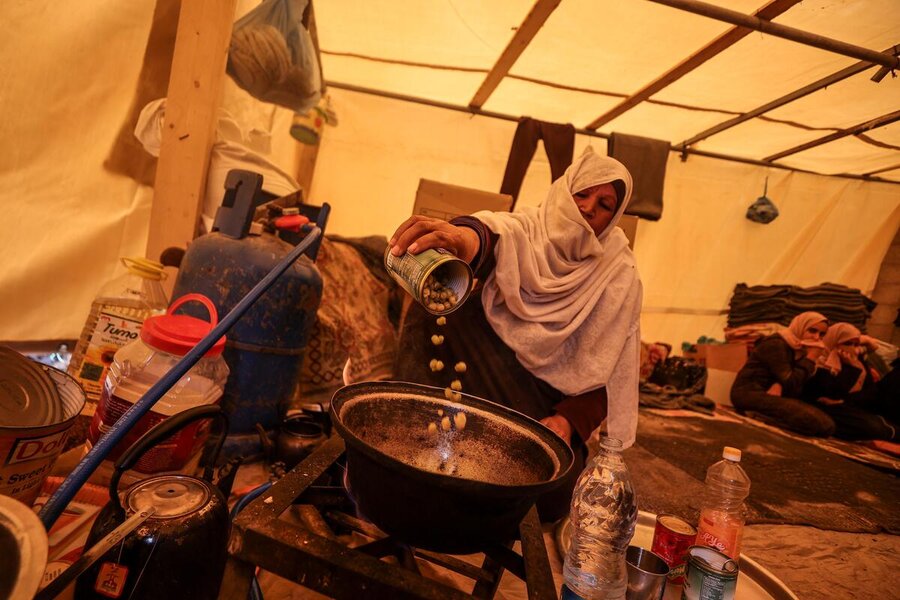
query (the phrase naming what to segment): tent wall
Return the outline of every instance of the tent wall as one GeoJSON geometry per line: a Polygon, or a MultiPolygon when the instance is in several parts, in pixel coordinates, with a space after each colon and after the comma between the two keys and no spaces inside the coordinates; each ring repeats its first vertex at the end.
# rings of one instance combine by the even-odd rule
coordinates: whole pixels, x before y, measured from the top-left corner
{"type": "MultiPolygon", "coordinates": [[[[645,339],[676,344],[705,335],[721,337],[729,295],[736,283],[815,285],[829,280],[871,292],[883,258],[900,223],[900,191],[896,185],[821,176],[698,157],[683,162],[672,152],[667,168],[663,218],[657,222],[639,222],[635,250],[645,289],[643,322],[645,339]],[[782,214],[768,226],[745,219],[745,210],[761,193],[768,176],[768,193],[782,214]]],[[[390,234],[411,212],[419,177],[494,191],[498,190],[516,123],[340,90],[332,90],[333,103],[340,117],[340,127],[326,129],[311,192],[312,202],[330,201],[335,207],[331,229],[346,235],[390,234]]],[[[519,205],[534,205],[541,201],[550,181],[549,165],[539,146],[520,195],[519,205]]],[[[578,135],[575,154],[591,143],[598,152],[606,152],[604,140],[578,135]]]]}
{"type": "MultiPolygon", "coordinates": [[[[152,190],[102,168],[134,93],[153,12],[154,1],[67,3],[3,2],[0,18],[3,47],[0,136],[0,205],[6,210],[0,248],[6,261],[0,275],[0,341],[77,338],[95,291],[119,271],[118,257],[144,253],[152,190]]],[[[683,162],[673,153],[669,162],[663,219],[656,223],[640,222],[635,249],[645,286],[644,338],[677,344],[703,334],[720,336],[729,293],[736,282],[815,284],[830,280],[870,291],[884,255],[900,221],[899,186],[796,173],[696,157],[683,162]],[[760,193],[768,176],[769,193],[783,214],[769,226],[744,219],[744,210],[760,193]]],[[[334,106],[340,118],[340,127],[326,129],[310,196],[312,202],[329,202],[335,207],[328,231],[344,235],[388,234],[410,214],[419,177],[489,190],[498,190],[515,123],[333,89],[334,106]]],[[[254,101],[228,83],[223,104],[243,125],[272,131],[273,155],[283,169],[294,169],[296,145],[286,133],[291,114],[254,101]]],[[[539,203],[549,183],[549,167],[540,147],[522,188],[521,206],[539,203]]],[[[590,143],[605,153],[604,140],[578,136],[576,153],[590,143]]],[[[239,13],[253,3],[242,1],[239,13]]]]}

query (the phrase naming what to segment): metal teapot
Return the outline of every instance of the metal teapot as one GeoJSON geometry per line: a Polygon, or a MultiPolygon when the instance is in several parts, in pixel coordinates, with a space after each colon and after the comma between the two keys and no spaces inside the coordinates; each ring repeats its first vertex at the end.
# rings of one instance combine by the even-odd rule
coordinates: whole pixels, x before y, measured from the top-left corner
{"type": "Polygon", "coordinates": [[[320,404],[304,405],[302,411],[287,415],[279,427],[274,442],[261,427],[257,428],[264,451],[269,461],[284,463],[286,469],[290,469],[304,459],[319,445],[326,440],[330,431],[330,418],[326,410],[320,404]]]}
{"type": "Polygon", "coordinates": [[[75,600],[116,598],[153,599],[172,597],[212,600],[217,597],[225,566],[229,531],[229,518],[225,493],[211,483],[214,465],[228,429],[228,419],[217,405],[206,405],[185,411],[169,418],[149,431],[127,450],[117,462],[110,483],[110,501],[100,512],[91,530],[85,548],[90,547],[136,513],[151,511],[152,515],[133,532],[105,553],[93,566],[77,578],[75,600]],[[223,421],[222,432],[202,479],[186,475],[161,475],[142,480],[130,487],[120,503],[118,484],[122,474],[136,463],[145,452],[191,422],[208,418],[217,418],[223,421]]]}

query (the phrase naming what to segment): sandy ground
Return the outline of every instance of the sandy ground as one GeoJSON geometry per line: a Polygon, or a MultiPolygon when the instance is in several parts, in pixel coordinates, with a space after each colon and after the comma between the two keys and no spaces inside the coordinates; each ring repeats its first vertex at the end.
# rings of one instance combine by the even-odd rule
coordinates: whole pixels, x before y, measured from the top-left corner
{"type": "Polygon", "coordinates": [[[885,534],[863,534],[827,531],[809,527],[782,525],[754,525],[746,527],[742,552],[757,561],[785,583],[801,600],[838,599],[877,599],[900,598],[900,536],[885,534]]]}

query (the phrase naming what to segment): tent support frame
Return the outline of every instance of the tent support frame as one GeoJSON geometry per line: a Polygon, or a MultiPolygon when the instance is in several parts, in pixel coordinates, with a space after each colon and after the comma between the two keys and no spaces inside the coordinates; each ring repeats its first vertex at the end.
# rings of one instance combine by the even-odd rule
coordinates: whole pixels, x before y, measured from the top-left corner
{"type": "Polygon", "coordinates": [[[470,102],[470,107],[479,108],[485,103],[538,32],[551,14],[562,0],[537,0],[521,25],[517,30],[499,58],[489,72],[470,102]]]}
{"type": "MultiPolygon", "coordinates": [[[[700,66],[751,33],[748,29],[736,26],[724,33],[665,73],[630,96],[588,125],[586,129],[595,130],[639,104],[700,66]]],[[[802,0],[773,0],[756,12],[755,16],[761,19],[770,20],[782,14],[802,0]]]]}
{"type": "Polygon", "coordinates": [[[787,156],[792,155],[847,136],[860,134],[873,129],[887,125],[900,120],[900,109],[849,128],[843,129],[839,131],[769,156],[762,160],[768,162],[774,161],[787,156]]]}
{"type": "MultiPolygon", "coordinates": [[[[518,122],[521,118],[511,115],[484,110],[474,107],[457,105],[390,92],[329,80],[327,86],[348,91],[413,103],[486,117],[514,122],[518,122]]],[[[900,181],[895,181],[866,175],[844,174],[833,174],[827,175],[793,167],[751,159],[687,148],[680,148],[674,147],[669,151],[681,154],[684,161],[688,155],[693,155],[765,167],[817,175],[900,185],[900,181]]],[[[610,135],[587,129],[575,129],[576,133],[583,135],[604,139],[609,139],[610,135]]]]}
{"type": "Polygon", "coordinates": [[[746,14],[696,0],[649,0],[656,3],[729,23],[813,47],[876,64],[891,70],[900,68],[900,58],[887,54],[787,26],[778,24],[746,14]]]}
{"type": "MultiPolygon", "coordinates": [[[[852,65],[759,107],[714,126],[682,142],[678,147],[690,146],[709,137],[799,99],[864,71],[873,67],[869,61],[861,61],[852,65]]],[[[884,52],[900,52],[900,44],[889,48],[884,52]]]]}

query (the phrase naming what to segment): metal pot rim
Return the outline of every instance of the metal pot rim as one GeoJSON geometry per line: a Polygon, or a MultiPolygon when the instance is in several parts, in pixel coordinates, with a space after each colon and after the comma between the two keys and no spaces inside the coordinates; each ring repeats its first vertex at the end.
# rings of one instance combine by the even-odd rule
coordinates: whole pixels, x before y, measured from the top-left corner
{"type": "Polygon", "coordinates": [[[425,484],[438,485],[446,489],[476,493],[490,497],[513,497],[525,495],[538,495],[557,486],[573,466],[574,455],[570,447],[551,430],[532,418],[507,407],[476,396],[460,393],[460,400],[452,402],[445,399],[443,389],[419,384],[399,381],[378,381],[357,383],[342,387],[333,396],[330,409],[334,427],[344,440],[350,450],[358,451],[388,468],[403,472],[425,484]],[[401,461],[373,447],[361,439],[344,425],[340,412],[344,402],[357,396],[362,392],[368,394],[381,392],[394,394],[402,393],[448,404],[463,404],[488,411],[499,420],[511,421],[525,428],[548,447],[560,465],[551,479],[529,484],[507,484],[482,481],[437,473],[401,461]]]}

